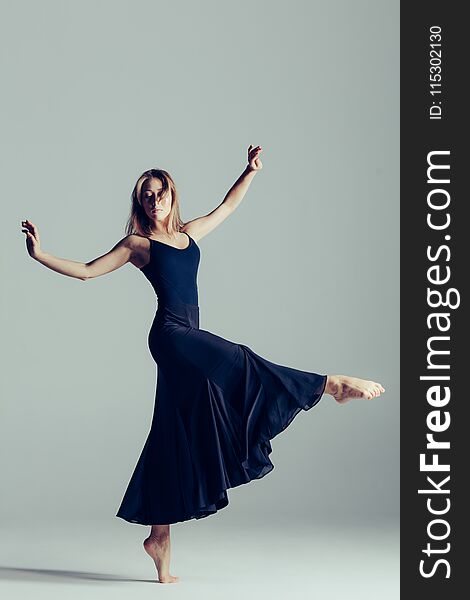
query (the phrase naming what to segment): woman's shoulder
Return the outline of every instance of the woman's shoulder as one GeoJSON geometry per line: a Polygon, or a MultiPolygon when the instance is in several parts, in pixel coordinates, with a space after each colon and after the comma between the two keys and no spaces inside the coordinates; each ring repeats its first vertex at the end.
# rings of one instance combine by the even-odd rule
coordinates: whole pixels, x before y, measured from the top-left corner
{"type": "Polygon", "coordinates": [[[150,245],[149,238],[143,235],[137,233],[133,233],[127,235],[124,239],[131,252],[131,256],[129,260],[133,265],[140,269],[142,265],[148,262],[150,245]]]}
{"type": "Polygon", "coordinates": [[[128,245],[132,248],[137,248],[148,247],[149,242],[145,240],[149,240],[148,237],[137,233],[133,233],[127,235],[125,239],[128,245]]]}

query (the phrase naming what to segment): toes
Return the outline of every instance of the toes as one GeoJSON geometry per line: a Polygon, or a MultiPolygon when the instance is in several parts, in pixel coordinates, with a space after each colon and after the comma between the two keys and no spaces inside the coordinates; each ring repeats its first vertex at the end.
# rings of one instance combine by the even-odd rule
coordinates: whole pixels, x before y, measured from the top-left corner
{"type": "Polygon", "coordinates": [[[382,387],[379,383],[375,382],[374,381],[373,389],[374,393],[374,397],[376,397],[380,395],[382,391],[384,391],[382,387]]]}
{"type": "Polygon", "coordinates": [[[385,392],[385,388],[380,384],[378,382],[374,382],[376,387],[378,388],[381,393],[385,392]]]}

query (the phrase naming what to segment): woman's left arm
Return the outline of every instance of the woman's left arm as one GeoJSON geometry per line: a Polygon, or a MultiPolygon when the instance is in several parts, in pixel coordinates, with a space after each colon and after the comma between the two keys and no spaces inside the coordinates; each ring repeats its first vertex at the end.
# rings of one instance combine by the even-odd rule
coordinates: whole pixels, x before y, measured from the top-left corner
{"type": "Polygon", "coordinates": [[[259,155],[262,150],[261,146],[253,147],[251,144],[248,149],[248,165],[227,193],[223,200],[217,207],[207,214],[192,220],[185,224],[182,230],[188,233],[196,241],[202,238],[219,225],[238,207],[245,195],[256,173],[263,168],[259,155]]]}

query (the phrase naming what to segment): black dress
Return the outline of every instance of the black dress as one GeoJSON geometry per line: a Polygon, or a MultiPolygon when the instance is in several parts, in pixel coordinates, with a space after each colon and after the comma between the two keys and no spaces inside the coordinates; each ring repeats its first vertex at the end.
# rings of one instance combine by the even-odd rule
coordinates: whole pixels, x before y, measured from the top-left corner
{"type": "Polygon", "coordinates": [[[327,376],[279,365],[264,359],[247,346],[229,341],[199,327],[197,273],[200,260],[200,248],[188,234],[189,245],[182,249],[148,238],[150,243],[150,260],[141,270],[153,286],[158,298],[158,306],[148,338],[150,352],[157,365],[157,383],[153,418],[147,439],[116,516],[130,522],[144,525],[168,524],[206,517],[227,506],[229,502],[227,490],[263,477],[275,467],[268,457],[272,450],[270,441],[288,426],[301,409],[306,411],[318,403],[324,392],[327,376]]]}

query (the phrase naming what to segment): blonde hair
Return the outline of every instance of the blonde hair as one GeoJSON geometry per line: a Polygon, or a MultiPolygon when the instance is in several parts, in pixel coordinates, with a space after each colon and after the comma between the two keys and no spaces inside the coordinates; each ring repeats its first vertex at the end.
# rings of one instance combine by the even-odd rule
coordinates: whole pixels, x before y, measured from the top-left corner
{"type": "Polygon", "coordinates": [[[151,227],[151,222],[141,204],[141,193],[144,182],[149,179],[155,178],[161,181],[162,185],[162,190],[158,193],[162,196],[172,193],[172,204],[167,223],[167,232],[170,236],[175,232],[179,232],[185,224],[180,217],[179,202],[179,195],[174,180],[167,171],[160,169],[149,169],[142,173],[138,179],[131,194],[131,208],[129,217],[126,226],[126,235],[137,234],[145,236],[150,236],[152,232],[151,227]]]}

